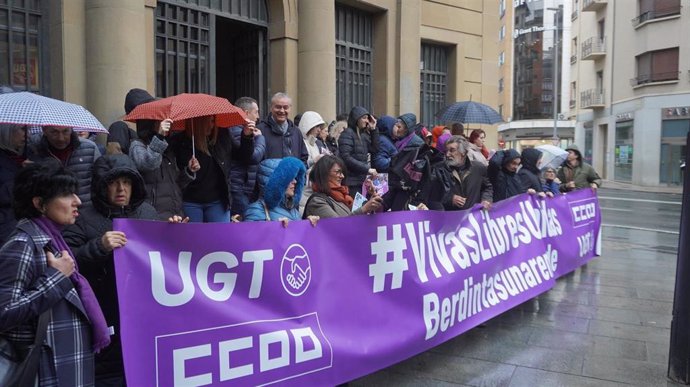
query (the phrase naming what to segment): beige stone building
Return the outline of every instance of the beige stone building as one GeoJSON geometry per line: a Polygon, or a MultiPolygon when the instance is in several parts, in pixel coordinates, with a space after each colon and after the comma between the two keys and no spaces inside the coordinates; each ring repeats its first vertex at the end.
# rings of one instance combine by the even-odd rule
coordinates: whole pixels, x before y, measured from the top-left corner
{"type": "MultiPolygon", "coordinates": [[[[377,114],[416,113],[422,122],[435,124],[434,113],[448,102],[471,99],[495,106],[499,105],[495,71],[497,58],[498,4],[493,1],[471,0],[342,0],[0,0],[0,83],[85,105],[106,125],[122,116],[124,95],[133,87],[145,88],[159,97],[185,92],[204,92],[225,97],[233,101],[244,94],[257,98],[264,113],[271,93],[284,90],[294,98],[293,114],[306,110],[317,110],[328,120],[358,104],[367,107],[377,114]]],[[[489,140],[495,142],[495,131],[489,131],[489,140]]]]}
{"type": "Polygon", "coordinates": [[[602,176],[607,179],[648,186],[675,185],[681,182],[679,164],[686,156],[685,137],[690,129],[690,43],[687,38],[690,34],[690,15],[686,12],[690,7],[689,0],[632,0],[628,1],[596,0],[580,0],[573,3],[571,45],[573,49],[571,64],[572,80],[570,86],[570,116],[577,120],[575,139],[602,176]]]}

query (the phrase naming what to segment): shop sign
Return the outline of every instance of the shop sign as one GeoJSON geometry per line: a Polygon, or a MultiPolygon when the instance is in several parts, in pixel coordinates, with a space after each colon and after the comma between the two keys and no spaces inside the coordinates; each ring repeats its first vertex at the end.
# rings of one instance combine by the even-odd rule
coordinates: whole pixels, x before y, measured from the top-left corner
{"type": "Polygon", "coordinates": [[[662,119],[685,119],[690,118],[690,106],[686,106],[684,107],[678,107],[666,108],[662,109],[662,119]]]}
{"type": "Polygon", "coordinates": [[[632,112],[628,112],[626,113],[617,114],[616,117],[616,122],[629,121],[633,120],[634,118],[634,113],[632,112]]]}

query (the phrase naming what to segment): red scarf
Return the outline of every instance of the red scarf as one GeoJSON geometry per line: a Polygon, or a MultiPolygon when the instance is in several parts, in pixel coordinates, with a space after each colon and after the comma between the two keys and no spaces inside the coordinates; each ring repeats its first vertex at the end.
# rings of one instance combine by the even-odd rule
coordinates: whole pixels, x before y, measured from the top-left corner
{"type": "MultiPolygon", "coordinates": [[[[349,194],[348,186],[336,185],[329,182],[330,192],[330,197],[339,202],[345,204],[348,208],[352,208],[354,200],[349,194]]],[[[321,192],[316,184],[312,183],[312,187],[315,192],[321,192]]]]}

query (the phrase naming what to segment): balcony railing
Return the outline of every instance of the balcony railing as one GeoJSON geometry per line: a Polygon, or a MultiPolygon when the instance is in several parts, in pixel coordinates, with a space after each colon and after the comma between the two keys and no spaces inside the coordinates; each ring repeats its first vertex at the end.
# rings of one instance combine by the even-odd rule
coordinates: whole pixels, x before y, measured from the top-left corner
{"type": "Polygon", "coordinates": [[[582,5],[582,10],[583,12],[592,11],[597,11],[606,7],[608,1],[606,0],[583,0],[582,5]]]}
{"type": "Polygon", "coordinates": [[[576,20],[578,16],[578,10],[576,9],[574,9],[571,14],[571,21],[576,20]]]}
{"type": "Polygon", "coordinates": [[[569,102],[569,107],[571,108],[575,108],[576,106],[576,100],[574,99],[570,99],[569,102]]]}
{"type": "Polygon", "coordinates": [[[680,15],[681,9],[680,4],[671,7],[644,12],[637,17],[632,20],[633,26],[637,26],[647,21],[664,17],[676,15],[680,15]]]}
{"type": "Polygon", "coordinates": [[[602,58],[606,55],[606,44],[605,37],[592,37],[582,42],[581,60],[594,60],[602,58]]]}
{"type": "Polygon", "coordinates": [[[605,93],[603,89],[590,89],[585,91],[581,92],[580,99],[580,105],[582,109],[591,108],[601,108],[605,107],[604,99],[605,93]]]}
{"type": "Polygon", "coordinates": [[[679,70],[674,72],[653,73],[649,74],[640,74],[636,77],[631,79],[631,85],[634,86],[658,82],[670,81],[674,81],[679,79],[680,74],[679,70]]]}
{"type": "Polygon", "coordinates": [[[576,63],[577,59],[577,54],[572,54],[574,55],[571,55],[570,59],[570,63],[572,64],[576,63]]]}

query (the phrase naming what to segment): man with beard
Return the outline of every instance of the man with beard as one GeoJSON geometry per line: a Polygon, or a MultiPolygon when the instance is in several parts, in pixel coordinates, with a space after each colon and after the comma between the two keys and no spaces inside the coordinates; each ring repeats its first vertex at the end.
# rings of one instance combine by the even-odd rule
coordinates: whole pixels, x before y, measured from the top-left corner
{"type": "Polygon", "coordinates": [[[429,208],[434,209],[439,206],[434,204],[440,199],[440,203],[446,211],[466,210],[471,208],[479,202],[487,210],[492,206],[493,188],[487,176],[487,168],[480,163],[471,161],[467,156],[469,144],[463,136],[453,135],[445,142],[445,159],[444,163],[437,165],[435,173],[436,188],[432,190],[429,208]]]}

